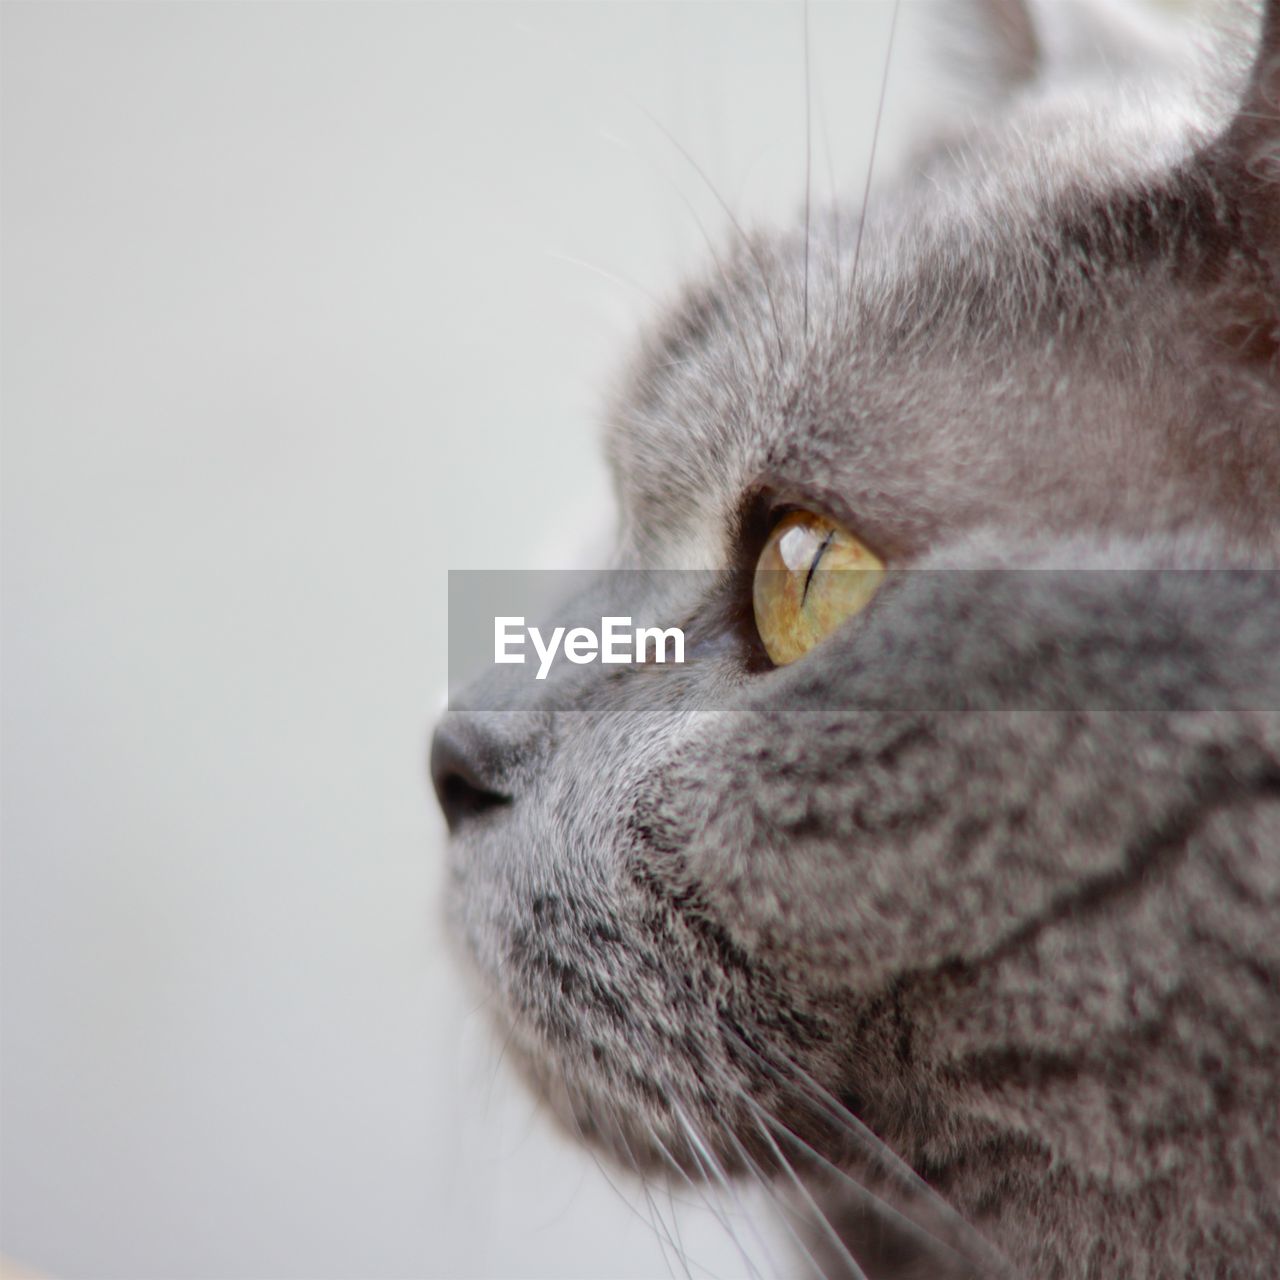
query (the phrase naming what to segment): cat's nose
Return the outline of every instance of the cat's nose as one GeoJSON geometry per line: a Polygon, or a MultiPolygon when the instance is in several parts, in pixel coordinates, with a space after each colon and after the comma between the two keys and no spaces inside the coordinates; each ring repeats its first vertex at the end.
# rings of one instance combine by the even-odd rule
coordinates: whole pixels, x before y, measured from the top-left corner
{"type": "Polygon", "coordinates": [[[472,722],[451,719],[437,728],[433,736],[430,758],[430,770],[434,789],[450,830],[455,833],[466,820],[478,817],[510,802],[511,796],[503,790],[500,776],[501,744],[487,736],[481,728],[472,722]]]}

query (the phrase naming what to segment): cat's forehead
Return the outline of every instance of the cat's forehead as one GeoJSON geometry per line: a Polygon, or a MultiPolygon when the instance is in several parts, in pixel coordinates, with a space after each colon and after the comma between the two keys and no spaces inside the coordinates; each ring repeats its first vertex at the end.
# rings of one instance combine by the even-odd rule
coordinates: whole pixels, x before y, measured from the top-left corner
{"type": "MultiPolygon", "coordinates": [[[[789,491],[833,506],[883,542],[920,543],[939,521],[963,519],[966,506],[1025,505],[1028,484],[1053,492],[1062,430],[1071,430],[1075,481],[1086,486],[1090,449],[1105,472],[1117,420],[1132,415],[1131,391],[1152,420],[1175,410],[1159,401],[1179,391],[1154,385],[1151,333],[1168,339],[1176,298],[1174,258],[1218,219],[1213,192],[1186,164],[1213,124],[1201,100],[1162,100],[1158,109],[1136,88],[1098,101],[1073,92],[1041,96],[1009,119],[935,144],[895,187],[873,197],[865,215],[814,213],[807,232],[737,239],[648,339],[611,421],[609,449],[633,546],[667,560],[722,561],[732,537],[733,515],[754,489],[789,491]],[[1115,325],[1131,330],[1118,343],[1115,325]]],[[[1167,443],[1135,431],[1122,451],[1132,467],[1152,470],[1167,443]]]]}

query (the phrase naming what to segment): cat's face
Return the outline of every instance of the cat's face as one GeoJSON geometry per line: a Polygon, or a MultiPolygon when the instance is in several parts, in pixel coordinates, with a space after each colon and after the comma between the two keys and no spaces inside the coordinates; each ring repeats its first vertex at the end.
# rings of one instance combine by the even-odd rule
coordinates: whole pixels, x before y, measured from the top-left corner
{"type": "Polygon", "coordinates": [[[453,913],[528,1070],[566,1121],[627,1160],[689,1169],[775,1163],[778,1123],[838,1162],[846,1138],[823,1109],[838,1104],[868,1119],[914,1162],[942,1163],[965,1139],[963,1055],[1034,1052],[1093,1036],[1132,1016],[1107,990],[1095,954],[1038,956],[1021,1005],[1003,1017],[1004,987],[972,1003],[983,974],[1049,937],[1067,909],[1088,926],[1091,902],[1145,874],[1145,852],[1273,761],[1266,712],[1280,706],[1274,649],[1280,601],[1267,575],[1115,573],[1098,570],[1275,565],[1280,544],[1280,431],[1274,230],[1232,128],[1229,92],[1054,87],[1019,89],[1006,113],[926,153],[903,184],[855,214],[814,214],[808,230],[735,242],[648,339],[615,403],[607,441],[622,513],[616,568],[713,569],[645,577],[626,609],[687,628],[688,662],[678,670],[584,668],[552,678],[522,710],[450,715],[438,732],[434,766],[450,818],[453,913]],[[771,664],[751,613],[752,572],[776,522],[793,510],[816,512],[872,546],[889,569],[872,603],[789,666],[771,664]]]}

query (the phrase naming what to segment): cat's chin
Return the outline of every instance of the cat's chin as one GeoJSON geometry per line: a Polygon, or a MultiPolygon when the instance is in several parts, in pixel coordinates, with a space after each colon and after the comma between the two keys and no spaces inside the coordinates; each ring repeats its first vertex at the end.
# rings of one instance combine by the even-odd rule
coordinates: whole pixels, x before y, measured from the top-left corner
{"type": "Polygon", "coordinates": [[[584,1144],[615,1166],[643,1177],[669,1177],[692,1182],[711,1182],[776,1173],[775,1156],[751,1117],[758,1104],[744,1100],[712,1111],[681,1088],[662,1087],[623,1064],[612,1064],[590,1051],[567,1047],[549,1049],[536,1033],[509,1024],[500,1030],[508,1045],[508,1059],[563,1132],[576,1143],[584,1144]],[[584,1069],[583,1057],[592,1059],[589,1069],[584,1069]]]}
{"type": "Polygon", "coordinates": [[[608,1062],[594,1062],[587,1072],[571,1050],[551,1049],[517,1026],[506,1027],[509,1057],[567,1137],[635,1177],[690,1184],[699,1194],[736,1194],[729,1183],[755,1184],[791,1222],[790,1229],[831,1260],[830,1274],[847,1274],[838,1260],[848,1252],[833,1228],[833,1220],[845,1239],[858,1239],[858,1255],[868,1277],[919,1275],[935,1280],[992,1280],[1014,1275],[999,1254],[833,1098],[820,1102],[815,1094],[801,1102],[763,1075],[756,1081],[761,1097],[735,1092],[712,1107],[697,1104],[697,1085],[664,1089],[638,1075],[619,1081],[608,1062]],[[894,1259],[913,1259],[923,1270],[900,1269],[894,1259]]]}
{"type": "Polygon", "coordinates": [[[642,1177],[724,1186],[730,1180],[784,1185],[802,1169],[820,1176],[855,1167],[866,1171],[880,1161],[867,1142],[880,1146],[855,1116],[851,1099],[846,1105],[810,1078],[782,1081],[777,1070],[732,1051],[720,1062],[645,1071],[631,1054],[606,1045],[550,1035],[524,1016],[496,1011],[498,1037],[505,1046],[504,1057],[568,1138],[591,1149],[613,1166],[642,1177]]]}

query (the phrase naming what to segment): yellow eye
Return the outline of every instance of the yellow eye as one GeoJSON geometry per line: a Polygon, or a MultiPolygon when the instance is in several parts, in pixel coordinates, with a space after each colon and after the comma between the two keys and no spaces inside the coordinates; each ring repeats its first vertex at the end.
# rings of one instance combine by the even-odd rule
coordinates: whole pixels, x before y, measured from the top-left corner
{"type": "Polygon", "coordinates": [[[786,515],[773,529],[757,561],[753,586],[754,615],[758,633],[772,662],[784,666],[801,657],[833,631],[842,621],[862,610],[876,592],[885,571],[883,562],[846,529],[815,512],[797,511],[786,515]]]}

